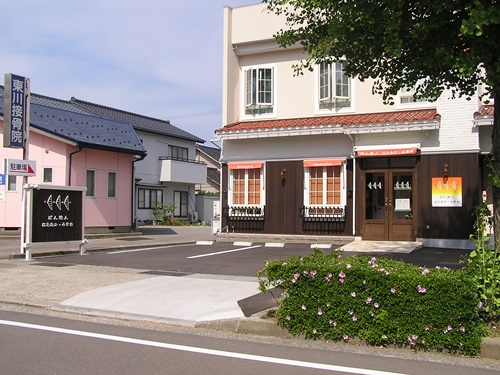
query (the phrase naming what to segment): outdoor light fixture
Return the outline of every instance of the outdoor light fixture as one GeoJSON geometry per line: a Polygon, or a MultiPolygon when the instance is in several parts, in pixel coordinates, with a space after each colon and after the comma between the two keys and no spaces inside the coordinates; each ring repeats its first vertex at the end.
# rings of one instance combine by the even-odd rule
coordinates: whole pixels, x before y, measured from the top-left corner
{"type": "Polygon", "coordinates": [[[280,178],[282,181],[286,179],[286,169],[283,169],[280,174],[280,178]]]}

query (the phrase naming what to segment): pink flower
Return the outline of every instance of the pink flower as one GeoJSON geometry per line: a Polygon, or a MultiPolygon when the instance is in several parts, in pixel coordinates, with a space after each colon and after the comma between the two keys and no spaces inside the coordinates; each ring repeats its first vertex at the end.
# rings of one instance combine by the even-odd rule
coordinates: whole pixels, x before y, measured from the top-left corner
{"type": "Polygon", "coordinates": [[[340,278],[339,281],[340,283],[344,284],[345,280],[342,278],[340,278]]]}
{"type": "Polygon", "coordinates": [[[323,315],[323,312],[321,308],[319,309],[318,310],[318,315],[321,315],[319,316],[323,315]]]}
{"type": "Polygon", "coordinates": [[[395,294],[396,292],[397,291],[393,288],[391,288],[391,293],[395,294]]]}
{"type": "Polygon", "coordinates": [[[425,294],[426,292],[426,288],[422,287],[419,283],[418,288],[418,292],[422,294],[425,294]]]}
{"type": "Polygon", "coordinates": [[[301,309],[305,311],[306,310],[306,306],[304,305],[303,304],[301,308],[303,308],[301,309]]]}
{"type": "Polygon", "coordinates": [[[313,334],[316,334],[317,332],[317,330],[315,329],[313,329],[313,334]]]}
{"type": "Polygon", "coordinates": [[[374,304],[374,307],[378,309],[379,307],[379,305],[376,301],[374,304]]]}
{"type": "Polygon", "coordinates": [[[430,328],[427,326],[425,327],[425,331],[429,331],[430,328]]]}
{"type": "Polygon", "coordinates": [[[313,279],[316,275],[317,271],[315,270],[311,270],[310,275],[313,279]]]}
{"type": "Polygon", "coordinates": [[[346,268],[350,269],[352,267],[351,264],[347,264],[346,267],[346,268]]]}
{"type": "Polygon", "coordinates": [[[423,275],[427,275],[430,271],[426,268],[424,269],[423,269],[422,273],[423,275]]]}
{"type": "Polygon", "coordinates": [[[370,304],[372,300],[372,298],[370,297],[366,299],[366,304],[370,304]]]}
{"type": "Polygon", "coordinates": [[[465,332],[466,332],[466,331],[465,327],[461,326],[460,327],[460,331],[465,332]]]}
{"type": "Polygon", "coordinates": [[[348,340],[349,338],[350,337],[346,334],[344,334],[343,337],[344,340],[348,340]]]}
{"type": "Polygon", "coordinates": [[[291,318],[288,314],[286,317],[287,322],[288,321],[292,320],[291,319],[291,318]]]}
{"type": "Polygon", "coordinates": [[[342,271],[341,271],[338,276],[341,278],[345,278],[346,276],[346,274],[342,271]]]}
{"type": "Polygon", "coordinates": [[[355,323],[356,322],[358,318],[356,317],[358,316],[353,316],[352,319],[355,323]]]}
{"type": "Polygon", "coordinates": [[[352,297],[356,297],[356,293],[354,292],[352,292],[351,295],[352,297]]]}

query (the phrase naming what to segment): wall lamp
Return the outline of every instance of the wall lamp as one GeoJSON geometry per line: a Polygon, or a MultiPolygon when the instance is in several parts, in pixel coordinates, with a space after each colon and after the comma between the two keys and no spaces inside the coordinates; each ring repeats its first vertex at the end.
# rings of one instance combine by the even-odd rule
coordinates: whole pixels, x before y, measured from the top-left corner
{"type": "Polygon", "coordinates": [[[282,181],[286,179],[286,169],[283,169],[280,174],[280,178],[282,181]]]}

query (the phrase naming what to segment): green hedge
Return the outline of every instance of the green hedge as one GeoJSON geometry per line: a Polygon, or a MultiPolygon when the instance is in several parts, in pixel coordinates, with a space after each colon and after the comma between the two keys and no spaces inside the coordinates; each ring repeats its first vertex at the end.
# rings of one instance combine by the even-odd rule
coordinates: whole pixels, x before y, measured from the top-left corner
{"type": "Polygon", "coordinates": [[[352,257],[342,257],[337,249],[326,255],[316,248],[311,255],[303,258],[296,257],[266,262],[266,267],[259,272],[260,291],[264,292],[275,286],[284,291],[278,311],[278,324],[294,335],[303,334],[307,338],[322,338],[338,341],[348,341],[354,338],[364,340],[368,345],[387,346],[392,345],[414,349],[433,350],[470,355],[479,354],[482,337],[485,333],[485,327],[478,314],[478,299],[474,284],[464,271],[439,268],[427,269],[385,257],[373,258],[358,254],[352,257]]]}

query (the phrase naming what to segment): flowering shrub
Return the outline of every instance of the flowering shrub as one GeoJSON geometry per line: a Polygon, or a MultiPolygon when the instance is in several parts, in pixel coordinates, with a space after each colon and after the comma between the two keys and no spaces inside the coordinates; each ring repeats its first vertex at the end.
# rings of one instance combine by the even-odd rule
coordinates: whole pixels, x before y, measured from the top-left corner
{"type": "Polygon", "coordinates": [[[473,283],[464,271],[457,271],[439,267],[431,269],[423,268],[386,257],[372,258],[359,254],[352,257],[340,257],[340,251],[336,250],[326,255],[316,248],[312,254],[304,258],[294,257],[284,260],[269,261],[259,273],[260,290],[264,293],[271,288],[278,286],[283,292],[278,311],[278,324],[294,335],[304,334],[306,338],[323,338],[331,340],[346,341],[356,337],[371,345],[387,346],[392,345],[417,349],[442,351],[472,355],[478,354],[485,330],[478,313],[479,300],[473,283]]]}

